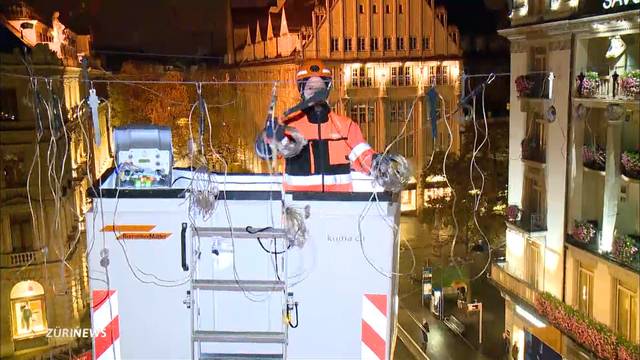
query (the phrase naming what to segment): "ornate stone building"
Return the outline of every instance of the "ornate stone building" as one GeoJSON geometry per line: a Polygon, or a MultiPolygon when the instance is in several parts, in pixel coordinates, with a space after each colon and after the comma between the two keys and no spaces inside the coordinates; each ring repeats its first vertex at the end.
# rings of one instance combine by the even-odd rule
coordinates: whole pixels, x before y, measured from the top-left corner
{"type": "Polygon", "coordinates": [[[539,349],[552,358],[585,359],[627,359],[640,357],[640,257],[637,250],[640,246],[640,191],[637,173],[628,159],[637,154],[640,137],[640,111],[637,87],[630,86],[639,82],[640,1],[552,1],[524,0],[514,2],[511,27],[500,32],[511,41],[511,103],[509,142],[508,224],[506,234],[506,261],[493,264],[491,275],[505,298],[505,327],[520,350],[517,359],[529,358],[525,354],[539,349]]]}
{"type": "MultiPolygon", "coordinates": [[[[279,0],[275,5],[258,8],[245,8],[229,7],[228,46],[226,78],[233,80],[268,81],[278,80],[278,109],[282,110],[296,103],[299,99],[295,84],[295,67],[304,58],[321,58],[334,72],[334,86],[329,100],[336,111],[351,116],[360,126],[366,139],[378,151],[383,151],[399,134],[407,121],[406,130],[389,150],[403,155],[410,159],[418,178],[424,164],[435,150],[445,150],[449,143],[448,131],[441,114],[449,115],[457,106],[459,94],[459,76],[462,70],[460,36],[456,26],[448,23],[446,8],[435,5],[434,0],[327,0],[323,1],[279,0]],[[445,101],[438,106],[437,136],[432,138],[431,121],[425,94],[433,85],[445,101]]],[[[262,127],[273,84],[263,83],[238,89],[239,99],[246,98],[247,114],[258,114],[254,119],[257,127],[262,127]]],[[[417,180],[417,186],[403,193],[403,208],[407,211],[422,207],[423,197],[422,190],[417,180]]],[[[452,151],[457,152],[460,146],[459,125],[455,116],[447,120],[453,134],[452,151]]]]}
{"type": "MultiPolygon", "coordinates": [[[[81,73],[80,58],[90,57],[90,37],[76,34],[62,24],[56,12],[49,23],[43,20],[22,2],[9,2],[0,13],[0,140],[0,295],[0,357],[37,356],[44,353],[68,352],[77,339],[70,337],[47,337],[47,328],[79,328],[82,321],[88,321],[88,275],[86,271],[83,219],[88,203],[85,194],[90,179],[96,179],[109,164],[109,141],[103,140],[99,147],[93,140],[93,128],[85,115],[78,119],[78,109],[86,93],[86,85],[80,81],[81,73]],[[37,89],[39,118],[34,111],[34,89],[37,89]],[[29,72],[41,78],[29,78],[29,72]]],[[[102,138],[108,140],[107,107],[101,104],[100,113],[102,138]]]]}

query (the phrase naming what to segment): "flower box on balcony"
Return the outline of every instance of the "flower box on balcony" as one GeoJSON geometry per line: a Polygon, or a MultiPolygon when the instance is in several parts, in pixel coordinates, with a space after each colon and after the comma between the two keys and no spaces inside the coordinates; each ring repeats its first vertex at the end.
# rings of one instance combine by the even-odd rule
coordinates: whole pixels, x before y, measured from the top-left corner
{"type": "Polygon", "coordinates": [[[640,70],[633,70],[627,72],[621,77],[620,88],[624,96],[631,99],[640,100],[640,70]]]}
{"type": "Polygon", "coordinates": [[[516,89],[518,93],[518,97],[540,99],[550,99],[551,97],[553,85],[553,74],[549,72],[535,72],[524,75],[518,76],[515,80],[516,89]]]}
{"type": "Polygon", "coordinates": [[[526,75],[519,75],[515,80],[516,90],[518,93],[518,97],[522,97],[528,95],[531,90],[533,86],[533,82],[532,81],[528,79],[526,75]]]}
{"type": "Polygon", "coordinates": [[[601,171],[605,171],[606,161],[606,153],[603,147],[599,145],[584,145],[583,148],[583,165],[593,170],[601,171]]]}
{"type": "Polygon", "coordinates": [[[594,97],[598,94],[598,90],[600,86],[600,80],[599,76],[597,72],[588,71],[586,74],[582,73],[579,74],[576,79],[577,83],[577,97],[585,97],[589,98],[594,97]]]}
{"type": "Polygon", "coordinates": [[[589,317],[585,314],[559,300],[549,293],[544,293],[536,297],[535,302],[536,310],[550,322],[554,326],[591,351],[600,358],[607,360],[631,360],[640,358],[640,346],[631,342],[619,335],[605,325],[589,317]]]}
{"type": "Polygon", "coordinates": [[[526,138],[521,141],[522,155],[522,159],[527,160],[543,163],[545,162],[545,152],[543,148],[539,145],[538,141],[534,138],[526,138]]]}
{"type": "Polygon", "coordinates": [[[633,179],[640,180],[640,151],[624,151],[621,156],[622,171],[624,175],[628,177],[633,179]]]}
{"type": "Polygon", "coordinates": [[[595,243],[597,232],[596,226],[593,221],[574,221],[574,225],[571,234],[574,239],[580,242],[585,244],[592,245],[595,243]]]}
{"type": "Polygon", "coordinates": [[[613,243],[613,248],[611,254],[615,259],[625,264],[629,265],[633,267],[638,267],[640,264],[640,237],[632,235],[625,235],[623,236],[616,236],[613,243]]]}

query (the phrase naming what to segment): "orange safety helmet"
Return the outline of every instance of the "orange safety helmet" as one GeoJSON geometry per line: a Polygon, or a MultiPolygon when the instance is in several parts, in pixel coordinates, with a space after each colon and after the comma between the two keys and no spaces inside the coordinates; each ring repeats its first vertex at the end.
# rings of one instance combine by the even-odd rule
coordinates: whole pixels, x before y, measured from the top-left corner
{"type": "Polygon", "coordinates": [[[333,78],[331,70],[319,59],[310,59],[306,60],[300,65],[296,74],[296,80],[298,87],[299,92],[302,93],[307,80],[310,78],[315,76],[320,77],[324,80],[328,90],[330,90],[332,83],[333,78]]]}

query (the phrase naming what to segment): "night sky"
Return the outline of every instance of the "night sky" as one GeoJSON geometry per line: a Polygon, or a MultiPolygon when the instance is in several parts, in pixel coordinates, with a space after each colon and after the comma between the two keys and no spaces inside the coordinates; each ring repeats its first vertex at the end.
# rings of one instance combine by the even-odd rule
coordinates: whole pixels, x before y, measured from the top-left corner
{"type": "MultiPolygon", "coordinates": [[[[60,10],[62,21],[78,33],[92,33],[94,37],[94,49],[133,51],[168,54],[207,55],[219,56],[224,55],[226,48],[224,13],[224,0],[219,0],[39,0],[29,1],[45,20],[49,21],[54,10],[60,10]]],[[[436,0],[437,4],[443,4],[448,8],[449,22],[458,25],[463,35],[495,33],[496,27],[503,27],[506,22],[506,0],[436,0]]],[[[264,5],[272,0],[231,0],[233,5],[239,7],[255,5],[264,5]]]]}

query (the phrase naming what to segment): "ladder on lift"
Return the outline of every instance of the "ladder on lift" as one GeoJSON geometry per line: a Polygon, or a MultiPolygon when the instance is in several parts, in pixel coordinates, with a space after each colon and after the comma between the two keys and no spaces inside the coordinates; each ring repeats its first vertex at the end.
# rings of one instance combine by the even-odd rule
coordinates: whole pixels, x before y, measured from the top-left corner
{"type": "MultiPolygon", "coordinates": [[[[195,264],[192,274],[190,288],[191,330],[191,348],[192,360],[261,360],[286,359],[286,351],[288,340],[288,322],[284,321],[287,315],[287,297],[288,291],[286,279],[287,250],[283,254],[284,266],[281,271],[280,280],[218,279],[203,279],[198,277],[199,271],[200,241],[194,241],[197,237],[204,238],[218,238],[245,241],[252,239],[270,239],[282,241],[283,247],[286,247],[286,233],[284,229],[256,229],[264,231],[255,232],[248,232],[252,228],[206,227],[192,227],[192,259],[191,264],[195,264]],[[198,329],[196,323],[200,308],[199,299],[199,291],[226,292],[235,292],[241,294],[245,292],[280,293],[282,297],[282,313],[278,316],[282,327],[281,331],[226,331],[198,329]],[[282,350],[279,354],[230,353],[202,353],[201,348],[202,343],[246,343],[281,344],[282,350]]],[[[184,232],[186,224],[182,224],[184,232]]],[[[183,262],[183,268],[187,265],[183,262]]]]}

